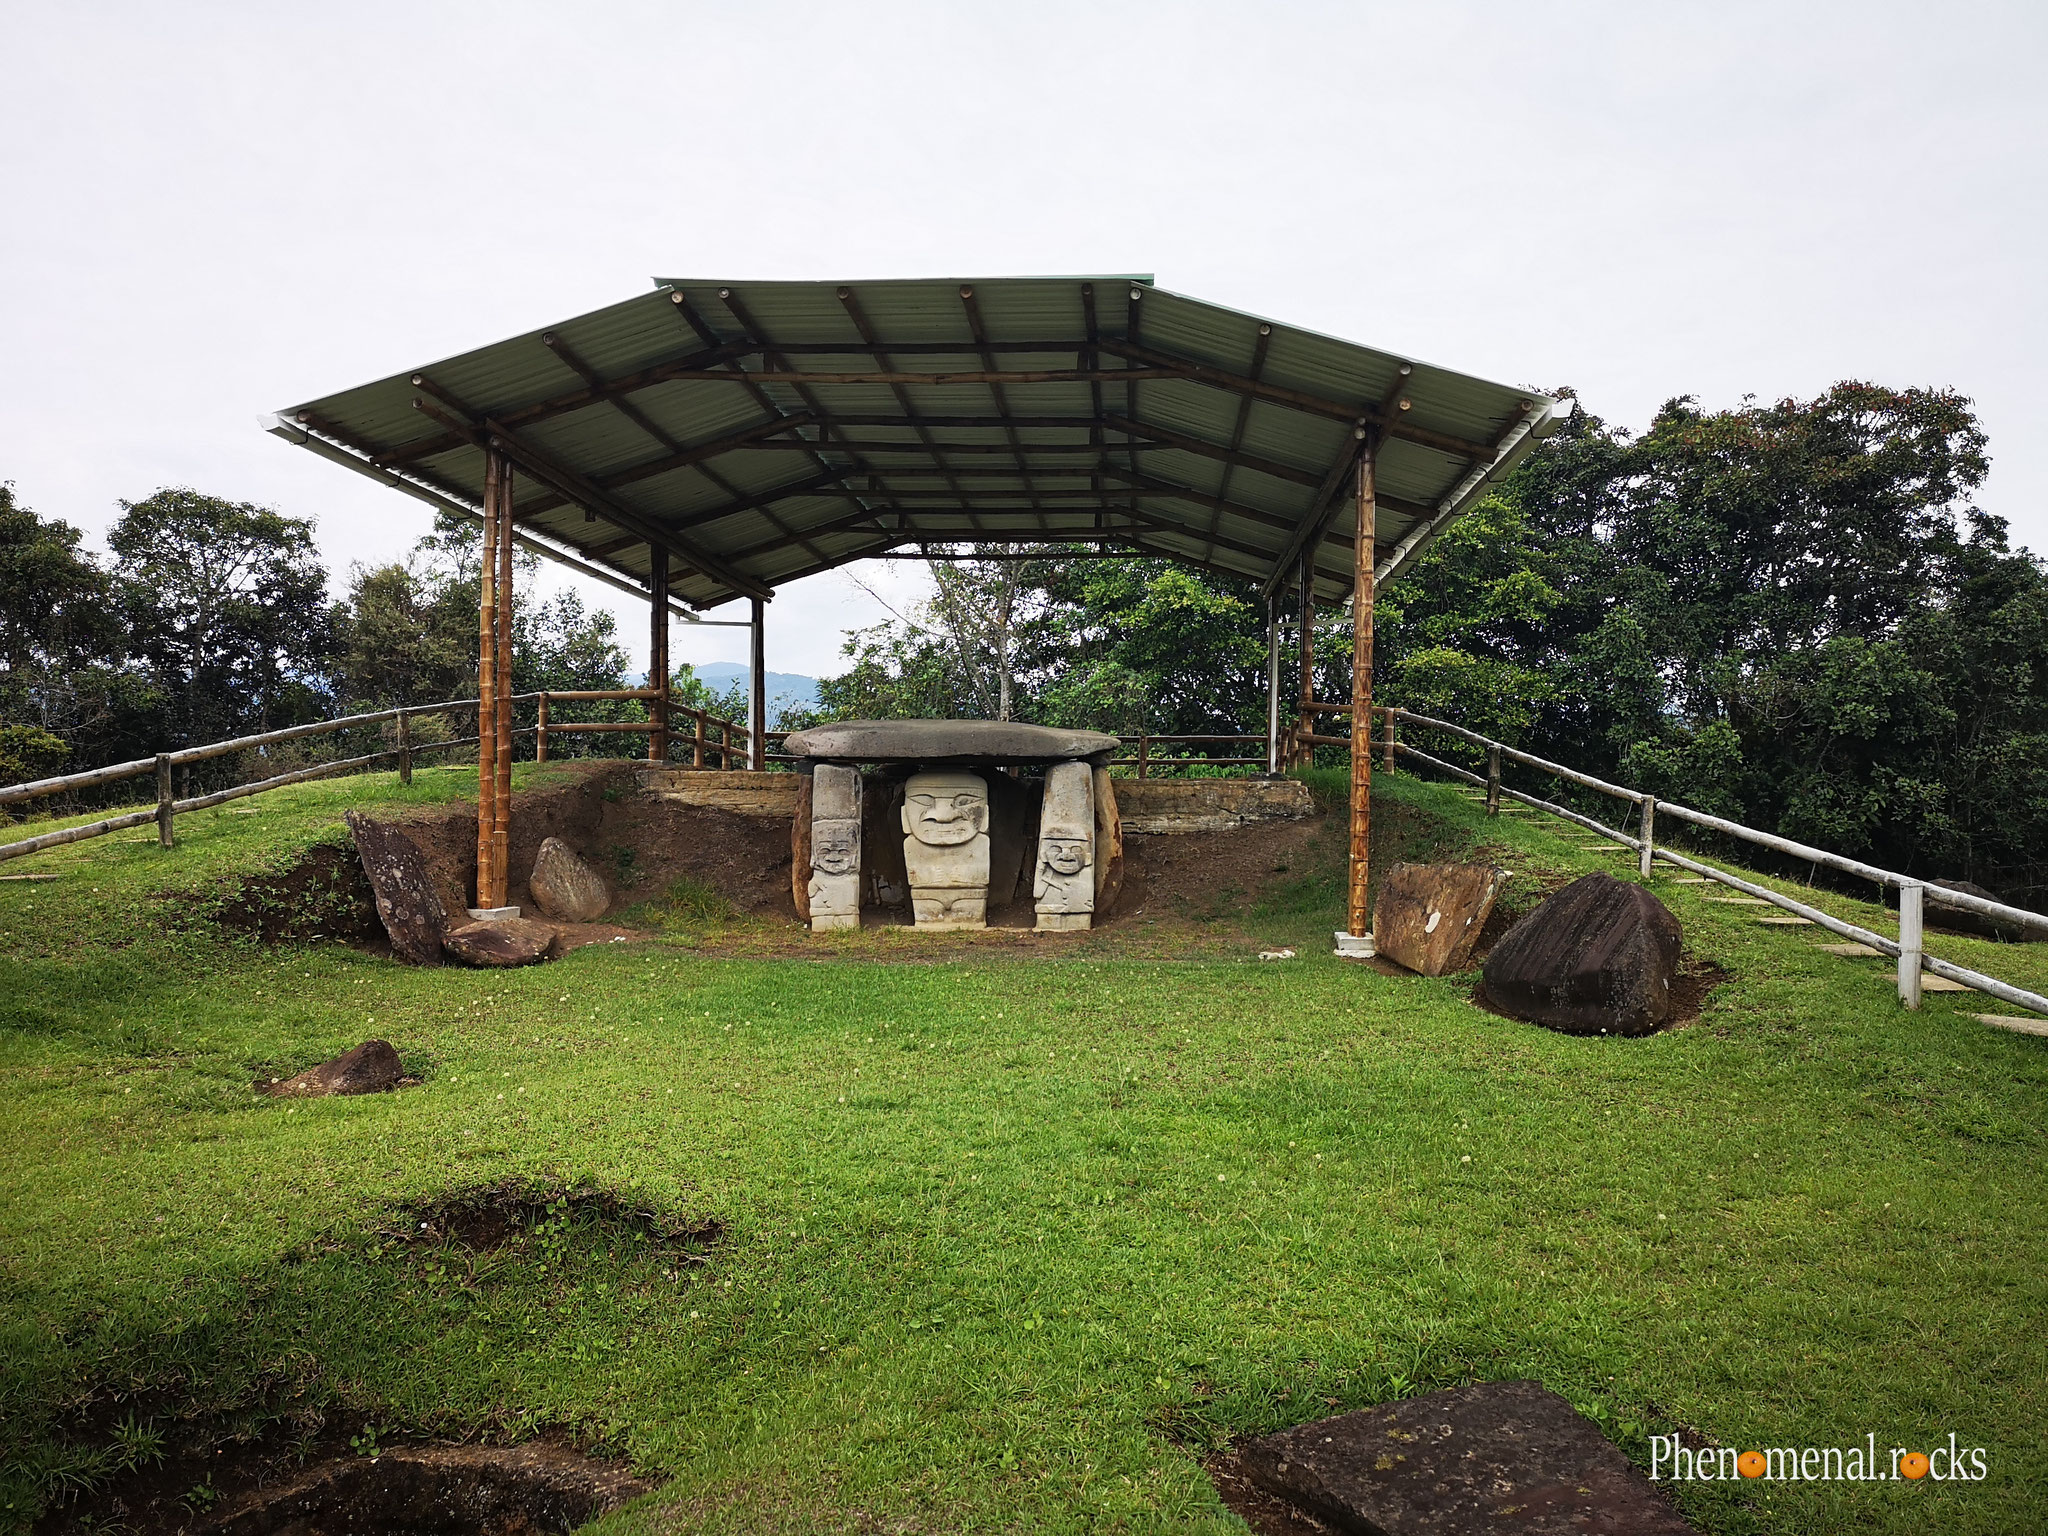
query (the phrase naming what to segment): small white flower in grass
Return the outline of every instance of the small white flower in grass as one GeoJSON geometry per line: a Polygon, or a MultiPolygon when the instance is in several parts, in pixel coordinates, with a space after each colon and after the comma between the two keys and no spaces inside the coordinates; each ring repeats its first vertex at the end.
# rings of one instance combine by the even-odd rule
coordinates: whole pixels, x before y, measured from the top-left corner
{"type": "Polygon", "coordinates": [[[1471,1159],[1470,1155],[1464,1155],[1460,1158],[1461,1163],[1470,1163],[1472,1159],[1471,1159]]]}
{"type": "Polygon", "coordinates": [[[1657,1219],[1661,1222],[1666,1221],[1667,1217],[1665,1213],[1659,1212],[1657,1215],[1657,1219]]]}
{"type": "Polygon", "coordinates": [[[1218,1174],[1217,1179],[1218,1182],[1226,1182],[1226,1175],[1218,1174]]]}

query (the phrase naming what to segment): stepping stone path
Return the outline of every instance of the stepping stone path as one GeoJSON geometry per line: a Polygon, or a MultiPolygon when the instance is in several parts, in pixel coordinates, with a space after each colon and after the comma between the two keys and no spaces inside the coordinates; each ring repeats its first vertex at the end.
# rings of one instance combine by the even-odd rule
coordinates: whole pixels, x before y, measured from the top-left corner
{"type": "Polygon", "coordinates": [[[1887,958],[1882,951],[1860,943],[1842,943],[1838,944],[1822,944],[1814,946],[1821,951],[1845,958],[1887,958]]]}
{"type": "Polygon", "coordinates": [[[1754,906],[1769,906],[1773,904],[1760,898],[1745,896],[1712,896],[1703,898],[1711,903],[1754,906]]]}
{"type": "Polygon", "coordinates": [[[1694,1529],[1602,1433],[1563,1398],[1532,1381],[1479,1383],[1354,1412],[1238,1444],[1236,1466],[1251,1483],[1332,1529],[1350,1532],[1412,1533],[1416,1536],[1475,1536],[1512,1530],[1522,1536],[1695,1536],[1694,1529]]]}
{"type": "Polygon", "coordinates": [[[1975,1018],[1987,1025],[2017,1033],[2048,1037],[2048,1019],[1992,1014],[1974,1014],[1975,1018]]]}
{"type": "Polygon", "coordinates": [[[1771,916],[1761,916],[1757,920],[1760,925],[1771,926],[1815,926],[1814,920],[1793,914],[1771,916]]]}
{"type": "Polygon", "coordinates": [[[1963,983],[1931,973],[1923,973],[1921,980],[1922,992],[1942,992],[1946,993],[1971,992],[1975,989],[1963,983]]]}

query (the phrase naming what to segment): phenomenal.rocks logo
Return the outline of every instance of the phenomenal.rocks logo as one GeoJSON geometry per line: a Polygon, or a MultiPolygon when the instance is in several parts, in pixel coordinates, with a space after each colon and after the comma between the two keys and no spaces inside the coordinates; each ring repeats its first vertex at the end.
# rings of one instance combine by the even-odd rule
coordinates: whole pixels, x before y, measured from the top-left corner
{"type": "Polygon", "coordinates": [[[1925,1452],[1890,1446],[1881,1455],[1873,1433],[1862,1446],[1843,1447],[1780,1447],[1742,1451],[1721,1447],[1688,1448],[1674,1435],[1652,1435],[1650,1477],[1654,1481],[1760,1479],[1770,1481],[1980,1481],[1989,1476],[1985,1449],[1961,1447],[1953,1433],[1946,1444],[1925,1452]]]}

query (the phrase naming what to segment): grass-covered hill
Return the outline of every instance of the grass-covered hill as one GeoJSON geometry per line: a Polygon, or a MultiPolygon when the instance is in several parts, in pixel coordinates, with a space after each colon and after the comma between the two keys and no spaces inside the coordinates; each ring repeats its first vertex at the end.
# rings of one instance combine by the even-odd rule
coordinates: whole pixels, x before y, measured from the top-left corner
{"type": "MultiPolygon", "coordinates": [[[[1880,962],[1842,960],[1660,875],[1653,888],[1684,920],[1692,959],[1727,973],[1696,1021],[1646,1040],[1575,1039],[1494,1017],[1469,1001],[1472,978],[1401,978],[1331,958],[1340,846],[1224,909],[1174,914],[1200,958],[1101,936],[1062,959],[1015,947],[911,943],[819,959],[704,955],[746,924],[688,891],[642,910],[650,941],[597,945],[525,971],[412,970],[342,944],[262,948],[208,918],[225,893],[338,837],[343,809],[460,797],[467,775],[456,769],[315,784],[182,821],[179,848],[106,838],[6,866],[0,908],[0,1525],[69,1518],[145,1474],[198,1510],[219,1492],[185,1452],[223,1436],[278,1448],[342,1429],[365,1448],[423,1434],[514,1437],[548,1429],[628,1458],[661,1488],[608,1520],[606,1531],[1234,1530],[1202,1467],[1229,1438],[1474,1378],[1535,1377],[1573,1400],[1646,1464],[1649,1435],[1679,1428],[1723,1445],[1985,1446],[1985,1482],[1725,1487],[1680,1492],[1705,1532],[2009,1532],[2029,1527],[2048,1496],[2048,1205],[2040,1195],[2048,1042],[1982,1027],[1969,996],[1902,1011],[1880,962]],[[387,1095],[288,1103],[252,1090],[374,1035],[393,1041],[415,1083],[387,1095]],[[475,1249],[418,1220],[483,1190],[538,1194],[508,1242],[475,1249]],[[1260,963],[1257,944],[1293,943],[1298,960],[1260,963]]],[[[1491,821],[1446,787],[1383,778],[1380,803],[1429,846],[1486,845],[1516,873],[1515,900],[1604,863],[1559,822],[1491,821]]],[[[2038,988],[2048,984],[2048,949],[1943,938],[1940,951],[2038,988]]]]}

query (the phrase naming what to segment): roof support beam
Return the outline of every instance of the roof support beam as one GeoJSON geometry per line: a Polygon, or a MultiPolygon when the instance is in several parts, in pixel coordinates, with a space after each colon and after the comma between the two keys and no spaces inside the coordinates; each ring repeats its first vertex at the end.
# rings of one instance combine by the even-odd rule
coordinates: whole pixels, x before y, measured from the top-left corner
{"type": "Polygon", "coordinates": [[[1104,340],[1102,350],[1146,366],[1148,377],[1162,371],[1190,381],[1331,419],[1382,427],[1390,436],[1456,456],[1470,458],[1491,454],[1489,444],[1414,426],[1400,419],[1397,393],[1406,387],[1407,371],[1397,375],[1393,405],[1356,405],[1251,379],[1205,364],[1147,347],[1104,340]]]}
{"type": "Polygon", "coordinates": [[[458,399],[419,373],[412,377],[413,385],[436,398],[444,409],[417,398],[414,405],[449,431],[466,433],[477,447],[487,452],[495,446],[532,475],[554,486],[575,504],[611,522],[734,591],[749,595],[772,596],[770,589],[668,531],[576,473],[560,465],[512,431],[487,418],[479,422],[458,399]]]}
{"type": "MultiPolygon", "coordinates": [[[[877,364],[886,370],[893,367],[889,353],[882,348],[878,337],[867,317],[857,295],[851,287],[842,285],[836,289],[836,295],[877,364]]],[[[908,423],[916,432],[925,449],[932,454],[934,464],[947,474],[950,482],[958,489],[940,453],[940,447],[932,437],[928,427],[922,423],[906,389],[899,385],[891,389],[908,423]]]]}

